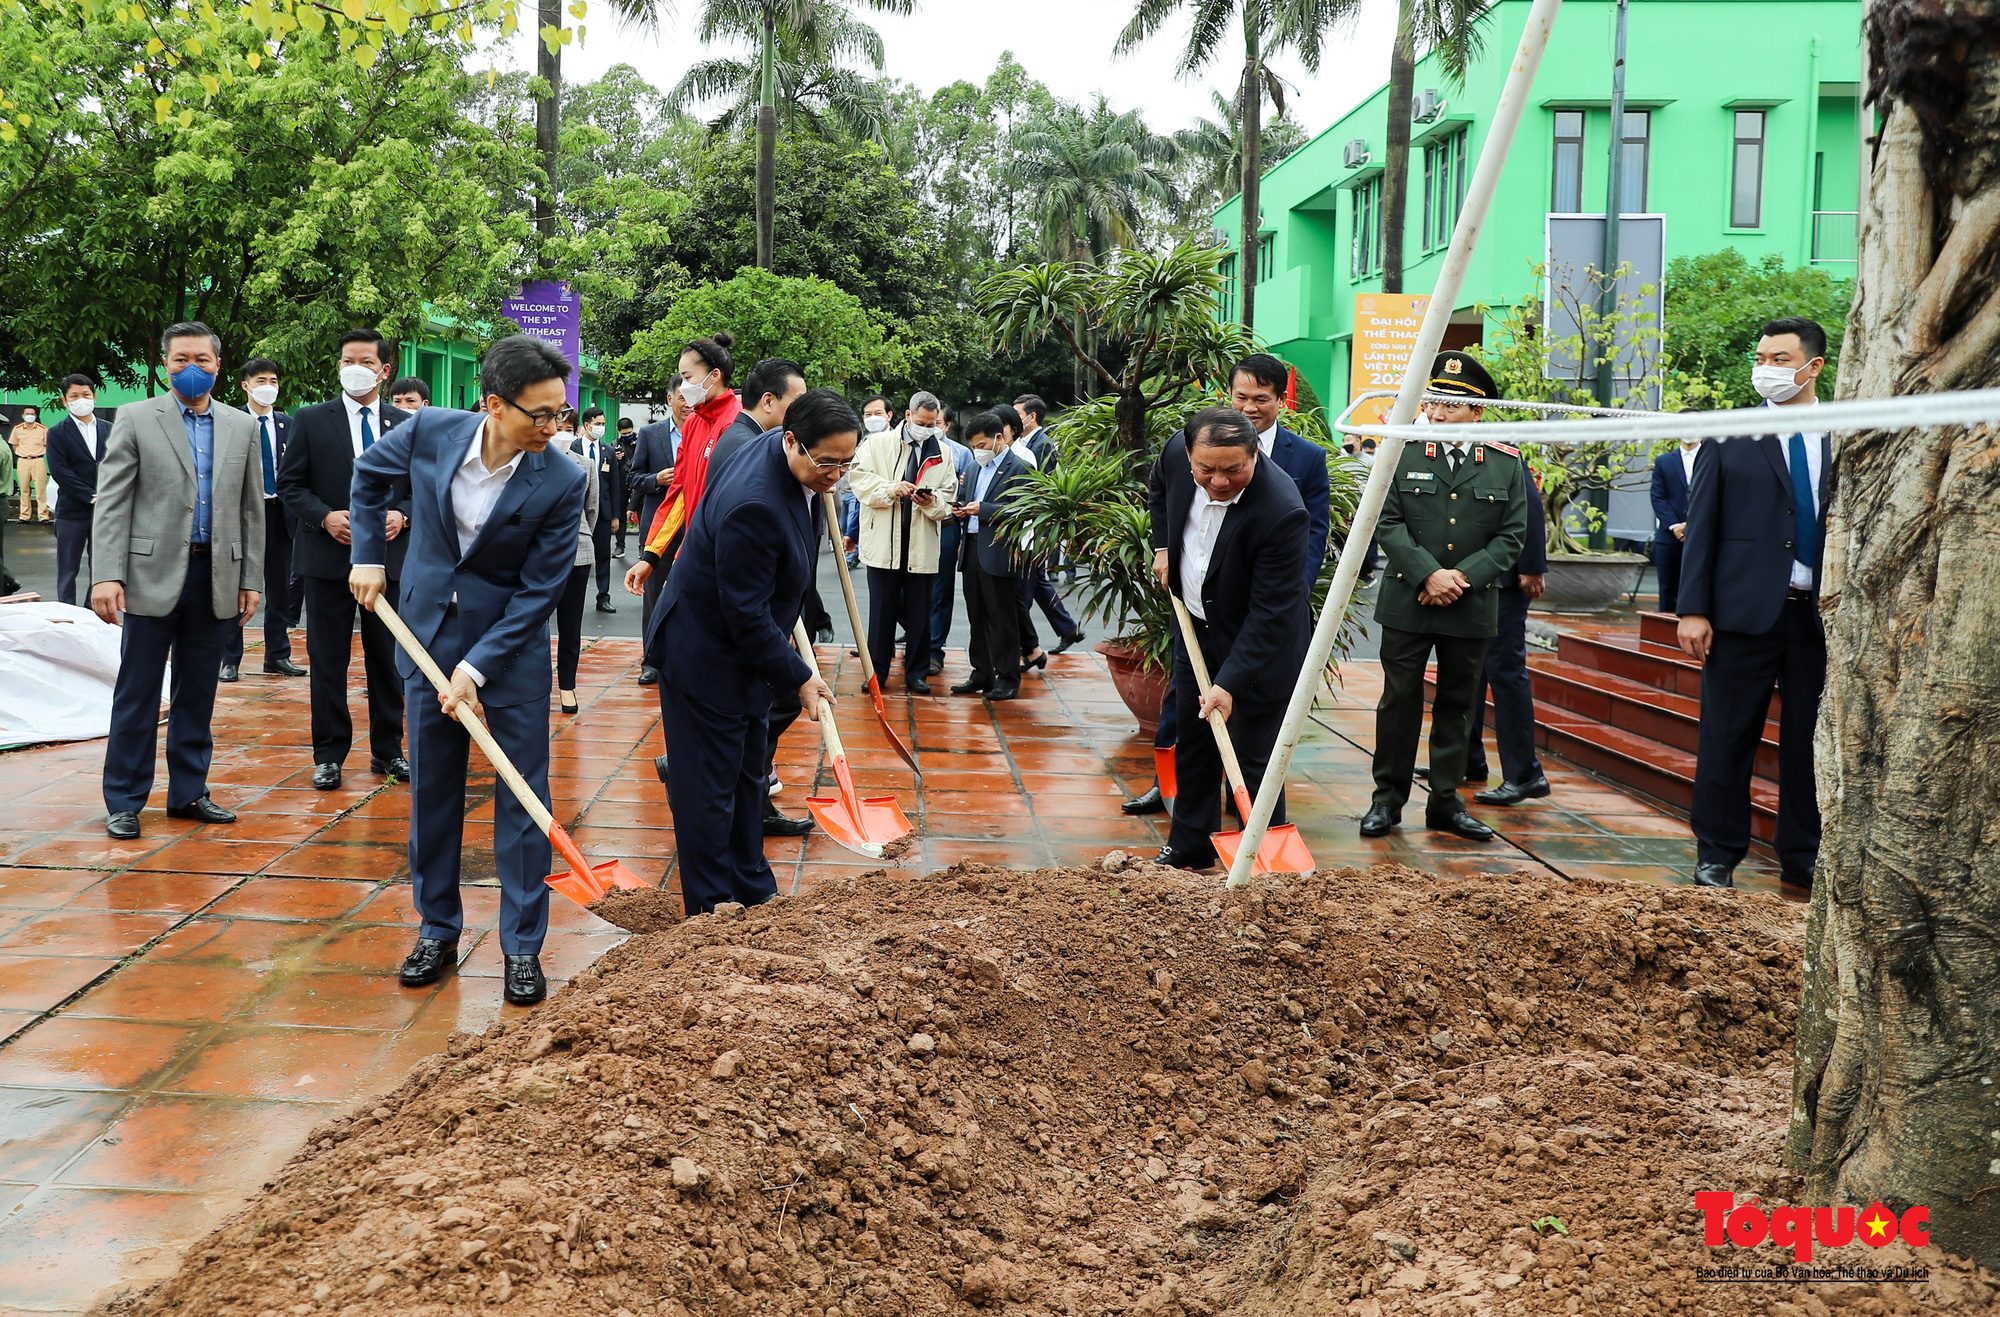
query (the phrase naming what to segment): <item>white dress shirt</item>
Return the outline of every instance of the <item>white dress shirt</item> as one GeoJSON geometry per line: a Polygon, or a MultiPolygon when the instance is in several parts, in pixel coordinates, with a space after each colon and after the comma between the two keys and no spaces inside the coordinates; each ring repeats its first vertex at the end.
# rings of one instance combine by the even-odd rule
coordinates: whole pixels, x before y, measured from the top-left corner
{"type": "Polygon", "coordinates": [[[374,401],[364,404],[344,392],[341,396],[347,416],[353,455],[358,458],[363,451],[360,414],[365,410],[370,413],[369,420],[371,442],[382,438],[382,403],[379,393],[374,401]]]}
{"type": "MultiPolygon", "coordinates": [[[[1821,448],[1825,433],[1801,429],[1806,459],[1809,490],[1813,501],[1813,511],[1817,519],[1821,503],[1821,448]]],[[[1810,590],[1814,588],[1816,574],[1814,569],[1803,564],[1795,556],[1790,563],[1790,586],[1795,589],[1810,590]]],[[[1780,436],[1785,447],[1788,469],[1790,465],[1790,433],[1780,436]]],[[[1816,400],[1805,407],[1817,407],[1816,400]]],[[[1820,551],[1824,555],[1824,544],[1820,551]]]]}
{"type": "Polygon", "coordinates": [[[1699,451],[1699,444],[1691,445],[1683,443],[1680,448],[1679,455],[1686,483],[1691,488],[1695,459],[1699,451]]]}
{"type": "MultiPolygon", "coordinates": [[[[269,458],[274,479],[279,467],[279,454],[276,443],[276,418],[274,410],[258,411],[255,404],[250,403],[249,411],[260,432],[260,442],[269,458]]],[[[267,502],[276,498],[275,492],[265,496],[267,502]]],[[[256,472],[256,480],[262,481],[261,469],[256,472]]]]}
{"type": "MultiPolygon", "coordinates": [[[[476,541],[490,518],[507,484],[519,467],[523,453],[517,450],[512,459],[497,470],[489,470],[483,459],[482,449],[485,427],[481,425],[473,434],[464,457],[453,473],[451,487],[451,499],[461,558],[476,541]]],[[[458,665],[482,688],[486,683],[485,675],[463,659],[458,665]]]]}
{"type": "Polygon", "coordinates": [[[1241,492],[1226,501],[1215,501],[1198,482],[1184,529],[1180,570],[1182,600],[1194,617],[1207,620],[1202,600],[1202,590],[1212,552],[1228,509],[1240,499],[1241,492]]]}
{"type": "Polygon", "coordinates": [[[1025,437],[1016,441],[1011,445],[1009,450],[1019,457],[1029,468],[1038,468],[1039,464],[1037,457],[1028,446],[1025,437]]]}
{"type": "Polygon", "coordinates": [[[1261,456],[1270,457],[1273,451],[1279,424],[1274,421],[1270,428],[1259,432],[1258,440],[1261,456]]]}
{"type": "MultiPolygon", "coordinates": [[[[974,479],[972,502],[976,505],[984,501],[998,468],[1000,461],[1000,455],[996,453],[992,460],[977,467],[974,479]]],[[[967,533],[978,534],[980,529],[979,517],[975,514],[967,518],[966,525],[967,533]]]]}

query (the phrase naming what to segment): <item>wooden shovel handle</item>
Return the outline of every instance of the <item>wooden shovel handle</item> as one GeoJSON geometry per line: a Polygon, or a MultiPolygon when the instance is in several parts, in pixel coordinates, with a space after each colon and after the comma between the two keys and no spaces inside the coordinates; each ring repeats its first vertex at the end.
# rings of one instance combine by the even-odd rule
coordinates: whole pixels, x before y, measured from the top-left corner
{"type": "MultiPolygon", "coordinates": [[[[1192,619],[1181,598],[1170,593],[1170,597],[1197,680],[1199,696],[1206,697],[1211,686],[1205,660],[1192,625],[1192,619]]],[[[1232,792],[1238,795],[1247,795],[1245,780],[1223,717],[1219,710],[1213,710],[1206,719],[1212,729],[1232,792]]]]}
{"type": "MultiPolygon", "coordinates": [[[[859,658],[865,685],[877,689],[877,675],[872,665],[865,629],[840,536],[838,504],[831,491],[822,492],[824,516],[835,558],[837,574],[841,584],[859,658]]],[[[810,647],[807,643],[804,647],[809,654],[810,647]]]]}
{"type": "MultiPolygon", "coordinates": [[[[496,742],[482,720],[471,714],[461,702],[453,705],[449,711],[466,729],[485,754],[526,811],[545,834],[553,836],[555,821],[549,810],[539,799],[496,742]]],[[[385,598],[379,598],[372,608],[441,694],[449,693],[450,681],[385,598]]]]}
{"type": "MultiPolygon", "coordinates": [[[[844,758],[844,752],[834,720],[834,710],[831,704],[823,702],[812,714],[820,725],[829,756],[844,758]]],[[[811,671],[813,679],[822,679],[818,666],[810,637],[803,625],[803,620],[795,621],[794,642],[799,652],[811,671]]]]}

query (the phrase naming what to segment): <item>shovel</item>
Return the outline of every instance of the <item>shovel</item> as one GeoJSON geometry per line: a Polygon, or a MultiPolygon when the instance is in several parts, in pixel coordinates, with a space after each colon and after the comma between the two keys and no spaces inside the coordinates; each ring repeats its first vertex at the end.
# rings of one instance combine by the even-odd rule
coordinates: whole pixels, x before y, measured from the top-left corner
{"type": "MultiPolygon", "coordinates": [[[[570,868],[547,877],[546,882],[554,890],[585,906],[603,897],[613,887],[647,890],[654,886],[615,860],[592,867],[563,827],[558,824],[500,748],[483,722],[456,704],[450,711],[477,742],[500,776],[570,868]]],[[[381,597],[373,609],[441,694],[449,691],[450,682],[386,600],[381,597]]]]}
{"type": "MultiPolygon", "coordinates": [[[[1275,873],[1280,872],[1312,873],[1317,868],[1303,840],[1292,824],[1269,826],[1254,859],[1253,872],[1275,873]]],[[[1252,803],[1223,717],[1216,710],[1207,719],[1213,731],[1240,819],[1250,819],[1252,803]]],[[[1178,596],[1170,596],[1198,684],[1198,692],[1205,699],[1212,683],[1187,608],[1178,596]]],[[[1242,832],[1212,833],[1212,842],[1227,866],[1234,865],[1242,832]]]]}
{"type": "MultiPolygon", "coordinates": [[[[859,797],[835,723],[832,704],[823,703],[814,713],[820,726],[827,754],[831,758],[839,795],[835,797],[808,797],[806,804],[826,834],[838,843],[871,859],[884,859],[886,846],[911,834],[914,830],[893,797],[859,797]]],[[[820,676],[812,644],[801,621],[795,624],[795,644],[816,679],[820,676]]]]}
{"type": "Polygon", "coordinates": [[[890,723],[881,689],[873,667],[864,626],[840,538],[838,505],[831,491],[822,494],[825,519],[827,523],[837,568],[864,677],[878,720],[896,752],[913,771],[921,775],[921,769],[913,754],[890,723]]]}

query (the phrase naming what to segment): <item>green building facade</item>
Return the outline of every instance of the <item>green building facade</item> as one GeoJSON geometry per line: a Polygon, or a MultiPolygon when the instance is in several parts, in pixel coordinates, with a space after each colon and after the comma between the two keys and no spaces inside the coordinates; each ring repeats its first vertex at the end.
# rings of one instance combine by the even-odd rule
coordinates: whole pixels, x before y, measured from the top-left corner
{"type": "MultiPolygon", "coordinates": [[[[1857,96],[1861,66],[1859,0],[1630,0],[1628,19],[1622,213],[1664,215],[1665,259],[1735,248],[1752,259],[1779,252],[1789,265],[1823,264],[1842,278],[1854,274],[1861,149],[1857,96]]],[[[1381,199],[1387,96],[1386,86],[1263,176],[1254,328],[1276,353],[1297,365],[1333,411],[1349,397],[1355,294],[1381,291],[1381,199]]],[[[1605,0],[1569,0],[1562,7],[1454,312],[1446,346],[1482,342],[1486,307],[1499,308],[1537,290],[1532,268],[1545,259],[1550,214],[1604,213],[1611,154],[1610,100],[1616,7],[1605,0]]],[[[1484,52],[1461,88],[1452,88],[1432,55],[1418,64],[1407,198],[1404,292],[1431,291],[1530,7],[1528,0],[1498,0],[1484,28],[1484,52]]],[[[1239,252],[1226,259],[1222,315],[1235,319],[1243,264],[1239,252]]],[[[1240,196],[1218,208],[1213,222],[1232,246],[1241,234],[1240,196]]]]}

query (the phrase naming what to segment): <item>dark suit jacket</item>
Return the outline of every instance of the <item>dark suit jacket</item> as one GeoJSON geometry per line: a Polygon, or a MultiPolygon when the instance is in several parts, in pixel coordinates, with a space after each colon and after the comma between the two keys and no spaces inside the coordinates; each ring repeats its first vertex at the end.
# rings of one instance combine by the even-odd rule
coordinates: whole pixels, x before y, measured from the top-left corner
{"type": "MultiPolygon", "coordinates": [[[[1240,705],[1265,708],[1288,702],[1304,660],[1310,636],[1310,588],[1303,568],[1308,555],[1308,516],[1290,476],[1260,456],[1255,476],[1224,515],[1203,580],[1201,598],[1207,629],[1204,646],[1213,682],[1228,691],[1240,705]]],[[[1157,463],[1163,502],[1154,511],[1155,525],[1165,524],[1170,590],[1181,595],[1182,536],[1197,488],[1185,457],[1164,452],[1157,463]]]]}
{"type": "MultiPolygon", "coordinates": [[[[1281,426],[1274,440],[1271,460],[1292,478],[1308,515],[1308,550],[1305,567],[1308,592],[1316,584],[1327,554],[1330,524],[1330,491],[1325,452],[1311,441],[1281,426]]],[[[1185,433],[1177,431],[1162,448],[1162,460],[1170,453],[1183,468],[1187,463],[1185,433]]],[[[1163,492],[1160,484],[1162,465],[1156,461],[1149,479],[1149,507],[1157,507],[1163,492]]],[[[1155,550],[1167,547],[1167,530],[1157,515],[1153,516],[1152,545],[1155,550]]]]}
{"type": "Polygon", "coordinates": [[[595,441],[598,449],[599,470],[597,474],[600,484],[598,510],[599,524],[609,524],[623,519],[627,488],[624,476],[624,464],[616,449],[615,441],[600,439],[595,441]]]}
{"type": "MultiPolygon", "coordinates": [[[[58,425],[50,429],[47,444],[47,459],[50,472],[61,491],[55,515],[58,520],[91,521],[92,502],[97,490],[98,457],[94,455],[75,419],[66,416],[58,425]]],[[[94,416],[90,422],[96,433],[95,452],[101,454],[111,430],[110,423],[94,416]]]]}
{"type": "MultiPolygon", "coordinates": [[[[570,577],[587,490],[586,474],[563,452],[524,453],[476,541],[461,554],[451,500],[451,479],[473,439],[485,426],[485,415],[425,407],[408,424],[399,424],[353,463],[351,519],[354,562],[384,562],[392,543],[386,541],[386,515],[395,497],[406,498],[412,507],[410,528],[393,543],[407,544],[397,609],[421,644],[432,645],[455,595],[462,635],[474,640],[464,658],[485,677],[481,702],[500,707],[547,702],[552,684],[547,624],[570,577]]],[[[417,671],[408,654],[398,653],[399,670],[407,681],[417,671]]]]}
{"type": "MultiPolygon", "coordinates": [[[[272,425],[275,452],[274,473],[282,472],[284,455],[293,431],[294,418],[288,413],[273,408],[270,418],[272,425]]],[[[297,521],[289,507],[283,507],[283,521],[288,538],[296,539],[297,521]]],[[[247,408],[238,408],[251,416],[253,425],[257,425],[259,418],[247,408]]],[[[279,500],[282,507],[284,501],[281,494],[279,500]]],[[[261,427],[258,439],[261,446],[261,427]]]]}
{"type": "Polygon", "coordinates": [[[746,449],[765,432],[751,414],[746,410],[738,413],[718,438],[710,453],[708,462],[709,480],[713,481],[719,476],[727,459],[746,449]]]}
{"type": "MultiPolygon", "coordinates": [[[[330,512],[349,510],[355,460],[344,402],[338,399],[305,407],[292,418],[291,432],[277,476],[278,495],[297,522],[292,569],[301,577],[346,580],[353,561],[384,562],[390,578],[399,580],[410,540],[406,532],[387,544],[386,556],[355,559],[350,556],[350,545],[342,544],[322,527],[330,512]]],[[[407,420],[410,415],[383,402],[380,411],[384,434],[407,420]]],[[[410,487],[406,480],[389,504],[391,508],[411,517],[410,487]]]]}
{"type": "MultiPolygon", "coordinates": [[[[1697,456],[1688,505],[1678,602],[1680,616],[1706,616],[1714,628],[1752,634],[1764,634],[1778,623],[1789,587],[1794,545],[1794,506],[1786,437],[1766,436],[1704,441],[1697,456]]],[[[1827,511],[1833,488],[1830,440],[1822,435],[1818,523],[1823,566],[1827,511]]]]}
{"type": "Polygon", "coordinates": [[[801,686],[812,674],[791,641],[816,561],[814,509],[820,504],[791,473],[780,440],[768,435],[729,464],[706,489],[659,596],[646,643],[646,655],[664,683],[673,682],[714,708],[760,716],[768,712],[773,691],[801,686]]]}
{"type": "Polygon", "coordinates": [[[1520,589],[1520,575],[1544,575],[1547,571],[1547,538],[1545,509],[1539,490],[1532,474],[1528,473],[1525,483],[1528,500],[1528,523],[1522,549],[1516,562],[1498,577],[1498,586],[1503,589],[1520,589]]]}
{"type": "MultiPolygon", "coordinates": [[[[984,500],[979,502],[978,518],[980,525],[976,543],[978,558],[983,570],[996,577],[1018,577],[1025,571],[1025,558],[1011,547],[1004,527],[1012,483],[1026,478],[1029,466],[1010,450],[1002,452],[993,462],[999,468],[993,476],[984,500]]],[[[960,478],[959,503],[974,502],[981,467],[975,462],[960,478]]],[[[967,542],[961,538],[961,555],[967,550],[967,542]]],[[[971,520],[967,518],[959,524],[964,528],[971,520]]]]}
{"type": "Polygon", "coordinates": [[[639,527],[642,539],[651,526],[666,489],[656,481],[659,473],[671,471],[675,465],[671,438],[673,427],[671,421],[663,421],[639,428],[632,458],[627,473],[628,485],[640,498],[640,514],[639,527]]]}
{"type": "Polygon", "coordinates": [[[1650,497],[1656,516],[1656,537],[1671,537],[1671,526],[1685,522],[1687,518],[1689,488],[1678,444],[1674,449],[1659,455],[1655,459],[1651,476],[1650,497]]]}

